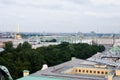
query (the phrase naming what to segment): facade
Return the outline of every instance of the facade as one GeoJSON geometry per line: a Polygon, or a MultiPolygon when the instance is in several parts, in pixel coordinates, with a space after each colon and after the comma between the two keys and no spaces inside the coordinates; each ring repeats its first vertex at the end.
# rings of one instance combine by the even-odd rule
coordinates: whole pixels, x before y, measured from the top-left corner
{"type": "Polygon", "coordinates": [[[116,45],[120,44],[120,39],[118,38],[114,38],[116,39],[111,38],[107,37],[109,38],[94,38],[93,41],[94,43],[102,45],[106,44],[110,44],[108,45],[112,44],[116,45]]]}
{"type": "Polygon", "coordinates": [[[88,68],[84,67],[77,67],[72,69],[71,69],[65,72],[67,74],[79,74],[90,75],[103,76],[103,77],[109,73],[110,73],[110,70],[109,69],[101,68],[94,68],[86,67],[88,68]]]}

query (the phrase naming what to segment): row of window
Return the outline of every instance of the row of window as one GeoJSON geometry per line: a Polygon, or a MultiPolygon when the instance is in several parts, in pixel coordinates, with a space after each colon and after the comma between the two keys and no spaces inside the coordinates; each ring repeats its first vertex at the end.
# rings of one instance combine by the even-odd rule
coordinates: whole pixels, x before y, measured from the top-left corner
{"type": "Polygon", "coordinates": [[[96,74],[108,74],[108,72],[106,71],[98,71],[90,70],[86,70],[76,69],[75,72],[85,73],[89,73],[93,74],[91,73],[96,74]]]}

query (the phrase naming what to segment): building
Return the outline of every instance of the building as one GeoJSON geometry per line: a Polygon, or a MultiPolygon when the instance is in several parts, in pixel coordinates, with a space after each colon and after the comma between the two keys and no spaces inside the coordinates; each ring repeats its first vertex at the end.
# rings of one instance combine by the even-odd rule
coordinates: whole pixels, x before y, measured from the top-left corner
{"type": "Polygon", "coordinates": [[[4,44],[1,40],[0,42],[0,48],[3,48],[4,46],[4,44]]]}
{"type": "Polygon", "coordinates": [[[48,67],[47,69],[41,70],[27,76],[17,79],[18,80],[119,80],[120,78],[120,69],[115,67],[104,64],[101,64],[96,62],[85,60],[78,59],[74,58],[70,59],[72,60],[66,62],[52,67],[48,67]]]}

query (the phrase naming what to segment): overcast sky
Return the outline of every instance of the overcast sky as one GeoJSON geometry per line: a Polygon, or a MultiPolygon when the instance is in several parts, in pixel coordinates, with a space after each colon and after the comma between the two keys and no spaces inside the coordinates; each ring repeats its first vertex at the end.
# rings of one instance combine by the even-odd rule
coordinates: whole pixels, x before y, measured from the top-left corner
{"type": "Polygon", "coordinates": [[[120,0],[0,0],[0,31],[16,31],[17,25],[18,23],[20,26],[20,31],[23,32],[89,32],[93,31],[101,33],[120,33],[120,0]]]}

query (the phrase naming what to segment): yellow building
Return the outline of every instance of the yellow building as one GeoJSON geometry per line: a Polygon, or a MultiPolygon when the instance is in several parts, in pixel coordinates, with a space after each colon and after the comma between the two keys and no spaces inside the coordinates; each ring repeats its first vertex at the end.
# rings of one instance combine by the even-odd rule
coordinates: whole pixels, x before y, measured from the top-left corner
{"type": "Polygon", "coordinates": [[[117,74],[115,75],[120,77],[120,67],[118,67],[115,72],[117,74]]]}
{"type": "Polygon", "coordinates": [[[101,68],[94,68],[88,67],[90,68],[84,67],[75,67],[77,68],[73,68],[64,72],[67,74],[80,74],[89,75],[102,76],[109,75],[107,74],[111,71],[110,70],[101,68]]]}

